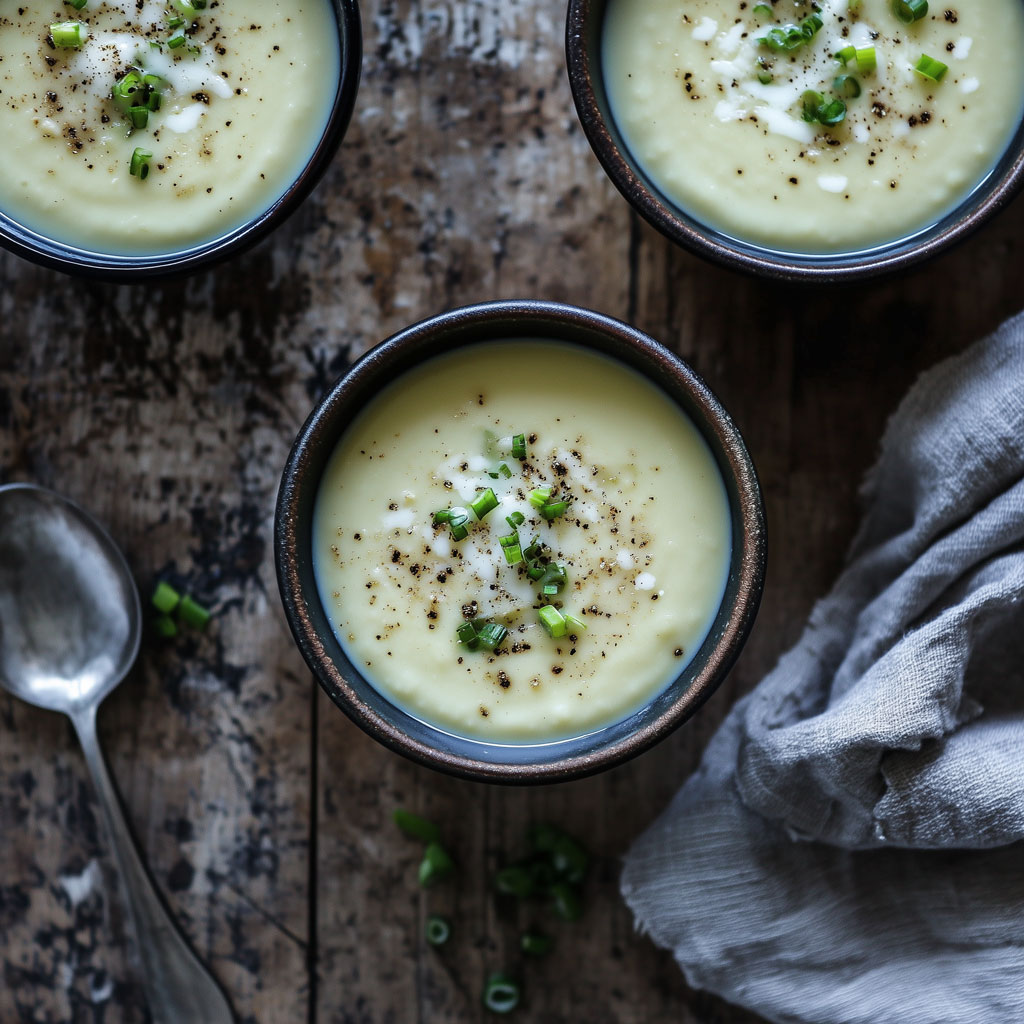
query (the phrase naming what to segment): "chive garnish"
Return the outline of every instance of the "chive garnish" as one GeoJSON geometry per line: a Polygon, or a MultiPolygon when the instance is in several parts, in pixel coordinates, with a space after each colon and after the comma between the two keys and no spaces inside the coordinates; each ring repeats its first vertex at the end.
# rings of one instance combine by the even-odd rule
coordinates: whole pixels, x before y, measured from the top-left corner
{"type": "Polygon", "coordinates": [[[867,73],[874,70],[877,65],[876,47],[872,46],[856,49],[856,60],[858,70],[863,73],[867,73]]]}
{"type": "Polygon", "coordinates": [[[837,93],[848,98],[855,98],[861,96],[861,87],[857,78],[851,75],[840,75],[835,78],[833,82],[833,87],[837,93]]]}
{"type": "Polygon", "coordinates": [[[538,932],[527,932],[522,935],[520,941],[520,948],[523,953],[532,956],[543,956],[550,952],[553,945],[553,941],[551,937],[538,932]]]}
{"type": "Polygon", "coordinates": [[[160,581],[154,590],[151,601],[154,607],[163,614],[168,615],[178,607],[181,601],[181,595],[168,583],[160,581]]]}
{"type": "Polygon", "coordinates": [[[533,489],[529,496],[530,504],[539,509],[543,507],[551,497],[551,486],[533,489]]]}
{"type": "Polygon", "coordinates": [[[808,122],[817,122],[827,126],[833,126],[845,119],[847,110],[845,102],[840,99],[834,99],[828,102],[821,93],[814,90],[806,90],[802,96],[803,108],[802,115],[804,120],[808,122]]]}
{"type": "Polygon", "coordinates": [[[167,40],[168,47],[172,49],[177,49],[186,44],[186,37],[183,31],[178,31],[167,40]]]}
{"type": "Polygon", "coordinates": [[[490,487],[477,494],[469,504],[474,513],[478,521],[483,519],[488,513],[498,506],[498,500],[490,487]]]}
{"type": "Polygon", "coordinates": [[[510,515],[506,517],[506,520],[513,529],[515,529],[522,525],[525,520],[525,516],[519,511],[513,511],[510,515]]]}
{"type": "Polygon", "coordinates": [[[162,637],[169,639],[175,637],[178,632],[178,628],[174,619],[168,614],[160,614],[154,620],[154,625],[158,634],[162,637]]]}
{"type": "Polygon", "coordinates": [[[141,181],[147,179],[149,174],[149,161],[153,156],[152,152],[140,148],[136,148],[131,156],[129,169],[131,175],[139,177],[141,181]]]}
{"type": "Polygon", "coordinates": [[[88,0],[65,0],[66,4],[72,7],[76,10],[82,10],[87,6],[88,0]]]}
{"type": "Polygon", "coordinates": [[[440,838],[440,831],[437,825],[426,819],[397,807],[393,812],[393,821],[403,833],[411,838],[420,840],[427,843],[432,842],[438,842],[440,838]]]}
{"type": "Polygon", "coordinates": [[[200,631],[205,629],[211,618],[211,613],[190,596],[186,595],[182,599],[178,609],[181,620],[190,627],[200,631]]]}
{"type": "Polygon", "coordinates": [[[551,605],[547,605],[538,609],[538,617],[550,636],[555,639],[561,638],[566,635],[567,629],[565,619],[560,611],[551,605]]]}
{"type": "Polygon", "coordinates": [[[811,14],[805,18],[797,25],[791,25],[777,26],[769,29],[765,36],[758,38],[758,42],[774,52],[790,53],[809,42],[822,27],[823,22],[818,14],[811,14]]]}
{"type": "Polygon", "coordinates": [[[81,22],[65,22],[50,25],[50,36],[55,46],[65,48],[80,48],[85,40],[84,27],[81,22]]]}
{"type": "Polygon", "coordinates": [[[489,977],[483,993],[483,1005],[492,1012],[499,1014],[507,1014],[516,1008],[520,1000],[520,990],[518,984],[504,974],[494,974],[489,977]]]}
{"type": "Polygon", "coordinates": [[[913,70],[923,77],[935,82],[940,82],[948,70],[948,66],[942,62],[923,53],[913,68],[913,70]]]}
{"type": "Polygon", "coordinates": [[[431,886],[437,881],[452,874],[455,868],[454,862],[444,849],[435,840],[428,843],[424,851],[424,856],[418,871],[419,885],[426,887],[431,886]]]}
{"type": "Polygon", "coordinates": [[[762,17],[762,16],[770,18],[774,16],[774,12],[770,5],[764,3],[760,3],[755,5],[752,12],[755,16],[762,17]]]}
{"type": "Polygon", "coordinates": [[[564,616],[568,632],[572,634],[586,631],[588,627],[581,619],[569,613],[565,613],[564,616]]]}
{"type": "Polygon", "coordinates": [[[464,539],[468,534],[469,514],[464,508],[452,508],[433,512],[433,526],[448,525],[451,533],[452,539],[458,541],[464,539]]]}
{"type": "Polygon", "coordinates": [[[508,633],[508,628],[498,623],[478,619],[461,623],[457,629],[456,633],[459,643],[472,651],[483,648],[492,652],[503,642],[508,633]]]}
{"type": "Polygon", "coordinates": [[[545,519],[549,521],[564,515],[568,508],[568,502],[563,499],[558,501],[549,501],[540,507],[541,514],[545,519]]]}
{"type": "Polygon", "coordinates": [[[521,460],[526,458],[526,444],[525,435],[521,433],[513,436],[511,452],[512,457],[521,460]]]}
{"type": "Polygon", "coordinates": [[[893,0],[892,9],[897,18],[906,25],[924,18],[928,12],[928,0],[893,0]]]}
{"type": "Polygon", "coordinates": [[[431,945],[436,946],[442,945],[447,942],[450,936],[451,930],[449,922],[441,916],[436,914],[429,916],[426,922],[424,934],[427,942],[431,945]]]}
{"type": "Polygon", "coordinates": [[[489,477],[493,479],[503,478],[507,479],[512,477],[512,472],[506,463],[502,462],[495,469],[488,472],[489,477]]]}

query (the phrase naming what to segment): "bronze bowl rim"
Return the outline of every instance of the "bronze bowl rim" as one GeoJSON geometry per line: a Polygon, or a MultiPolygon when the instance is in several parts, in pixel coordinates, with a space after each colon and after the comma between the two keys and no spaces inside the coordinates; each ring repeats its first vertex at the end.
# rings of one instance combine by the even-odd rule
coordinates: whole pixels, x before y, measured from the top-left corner
{"type": "Polygon", "coordinates": [[[251,248],[277,228],[294,213],[326,173],[348,129],[357,97],[362,63],[362,31],[358,0],[330,0],[339,36],[340,50],[339,74],[330,115],[320,139],[300,172],[278,199],[256,216],[216,238],[165,254],[120,255],[82,249],[24,226],[11,215],[0,209],[0,247],[36,264],[77,277],[126,284],[147,280],[178,277],[206,270],[251,248]]]}
{"type": "Polygon", "coordinates": [[[723,233],[686,214],[658,191],[629,154],[608,109],[600,65],[601,28],[608,0],[568,0],[565,45],[568,77],[576,111],[592,149],[614,185],[636,212],[672,242],[714,264],[767,279],[792,283],[843,283],[901,272],[935,256],[970,236],[1010,203],[1024,187],[1024,117],[994,168],[950,211],[934,223],[903,238],[850,254],[802,254],[766,248],[723,233]]]}
{"type": "Polygon", "coordinates": [[[320,398],[295,440],[283,472],[275,514],[275,563],[286,619],[304,659],[325,692],[348,717],[378,742],[418,763],[463,778],[497,783],[526,784],[564,781],[602,771],[639,754],[680,726],[713,694],[733,664],[752,627],[763,589],[765,568],[765,526],[763,502],[756,471],[737,428],[705,383],[685,362],[647,334],[614,318],[580,307],[538,300],[509,300],[459,307],[409,326],[368,351],[320,398]],[[379,387],[419,363],[453,347],[515,337],[534,337],[572,342],[603,352],[646,376],[690,415],[711,447],[729,493],[734,543],[726,593],[711,631],[695,657],[666,690],[625,721],[571,740],[507,746],[457,737],[414,719],[378,693],[345,657],[324,613],[313,577],[310,526],[313,505],[325,461],[349,423],[379,387]]]}

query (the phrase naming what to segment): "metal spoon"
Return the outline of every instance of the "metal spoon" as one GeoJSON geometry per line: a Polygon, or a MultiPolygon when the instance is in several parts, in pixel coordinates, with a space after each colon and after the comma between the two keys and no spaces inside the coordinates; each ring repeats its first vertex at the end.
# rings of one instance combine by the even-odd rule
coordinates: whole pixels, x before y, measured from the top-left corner
{"type": "Polygon", "coordinates": [[[127,893],[142,963],[145,989],[151,1013],[159,1024],[232,1024],[235,1018],[223,993],[186,942],[158,896],[131,837],[97,740],[96,715],[100,703],[122,680],[138,654],[142,617],[139,595],[123,555],[103,529],[74,503],[40,487],[16,484],[0,487],[0,686],[30,704],[69,715],[79,738],[98,793],[118,867],[127,893]]]}

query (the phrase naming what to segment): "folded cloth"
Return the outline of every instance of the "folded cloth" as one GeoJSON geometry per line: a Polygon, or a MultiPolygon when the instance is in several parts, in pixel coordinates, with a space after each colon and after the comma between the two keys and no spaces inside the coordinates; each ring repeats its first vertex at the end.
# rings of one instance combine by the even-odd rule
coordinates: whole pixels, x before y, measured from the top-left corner
{"type": "Polygon", "coordinates": [[[1024,1022],[1024,736],[1024,313],[985,340],[921,376],[892,418],[864,490],[866,514],[840,579],[814,610],[800,641],[750,695],[736,705],[710,744],[699,769],[627,856],[621,888],[641,928],[674,953],[689,981],[777,1021],[925,1024],[1024,1022]]]}

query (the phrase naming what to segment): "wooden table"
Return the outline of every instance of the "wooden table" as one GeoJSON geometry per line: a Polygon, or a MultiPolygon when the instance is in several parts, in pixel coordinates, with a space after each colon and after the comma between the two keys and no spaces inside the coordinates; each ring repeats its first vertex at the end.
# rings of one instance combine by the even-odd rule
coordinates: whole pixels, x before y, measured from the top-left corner
{"type": "MultiPolygon", "coordinates": [[[[0,264],[0,481],[31,480],[56,488],[91,508],[124,547],[144,592],[158,576],[186,585],[218,610],[210,632],[169,644],[147,639],[138,667],[103,710],[100,732],[146,857],[179,919],[247,1022],[359,1024],[481,1021],[480,989],[488,970],[517,966],[517,919],[495,904],[488,878],[502,854],[519,852],[526,823],[551,819],[578,833],[598,856],[583,924],[554,926],[558,948],[549,959],[527,965],[524,1020],[551,1022],[751,1022],[759,1018],[687,988],[671,957],[637,934],[617,892],[619,858],[698,762],[702,748],[736,697],[750,688],[797,636],[812,602],[833,580],[857,521],[857,489],[890,412],[919,371],[992,328],[1019,306],[1024,205],[1018,204],[962,248],[899,280],[842,289],[782,289],[715,269],[673,248],[634,217],[603,175],[576,122],[563,67],[563,3],[551,0],[373,1],[366,7],[364,81],[349,136],[327,179],[286,228],[245,258],[201,277],[160,287],[107,287],[73,281],[5,256],[0,264]],[[681,353],[710,382],[746,436],[764,485],[770,533],[768,583],[757,627],[734,673],[698,717],[650,753],[599,778],[541,789],[502,789],[456,781],[414,766],[370,742],[319,693],[287,634],[271,562],[271,527],[278,478],[291,440],[316,397],[360,353],[407,323],[457,304],[499,297],[536,297],[576,302],[634,322],[681,353]],[[389,821],[396,804],[438,820],[462,866],[459,883],[423,893],[414,880],[418,851],[389,821]],[[424,945],[421,927],[431,910],[452,916],[455,938],[441,953],[424,945]]],[[[148,1019],[126,942],[124,914],[84,766],[66,721],[0,695],[0,1022],[136,1022],[148,1019]]]]}

